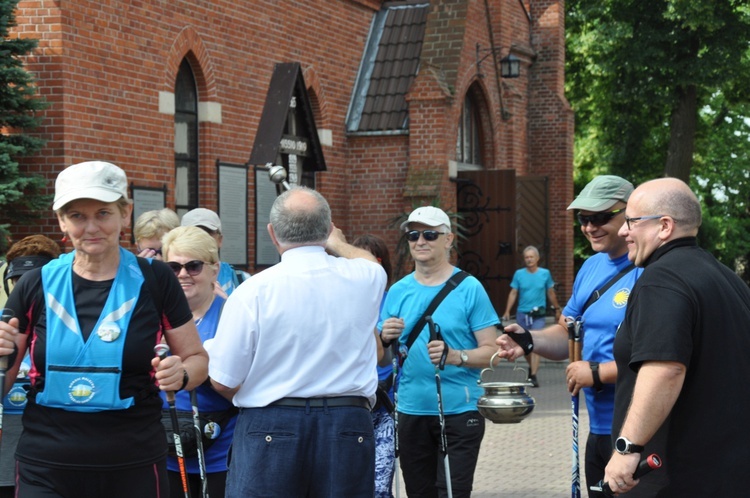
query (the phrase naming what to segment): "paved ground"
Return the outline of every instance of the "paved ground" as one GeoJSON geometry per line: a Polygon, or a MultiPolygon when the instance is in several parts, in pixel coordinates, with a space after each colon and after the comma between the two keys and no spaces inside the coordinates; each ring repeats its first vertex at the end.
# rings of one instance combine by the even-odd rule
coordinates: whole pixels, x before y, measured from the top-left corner
{"type": "MultiPolygon", "coordinates": [[[[519,424],[495,424],[488,421],[475,476],[473,498],[542,498],[571,496],[572,437],[571,398],[565,389],[565,367],[568,362],[548,362],[543,360],[538,375],[540,388],[529,388],[529,394],[536,399],[535,410],[519,424]]],[[[581,497],[587,497],[583,475],[583,458],[585,443],[588,433],[588,418],[583,397],[581,395],[579,414],[579,437],[582,486],[581,497]]],[[[493,374],[498,380],[513,381],[524,379],[526,374],[513,370],[513,365],[504,361],[493,374]]],[[[401,480],[401,497],[406,497],[401,480]]],[[[527,366],[522,359],[518,365],[527,366]]]]}

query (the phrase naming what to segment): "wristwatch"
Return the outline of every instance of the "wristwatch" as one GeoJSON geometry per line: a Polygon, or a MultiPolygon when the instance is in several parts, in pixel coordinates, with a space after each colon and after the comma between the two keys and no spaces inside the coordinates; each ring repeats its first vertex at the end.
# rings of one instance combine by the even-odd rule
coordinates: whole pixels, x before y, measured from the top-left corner
{"type": "Polygon", "coordinates": [[[468,355],[465,350],[460,350],[459,352],[461,361],[462,362],[458,365],[462,367],[468,362],[469,358],[468,355]]]}
{"type": "Polygon", "coordinates": [[[621,436],[622,437],[618,437],[615,443],[615,448],[618,453],[625,455],[633,453],[640,453],[644,451],[644,446],[635,444],[626,438],[621,436]]]}

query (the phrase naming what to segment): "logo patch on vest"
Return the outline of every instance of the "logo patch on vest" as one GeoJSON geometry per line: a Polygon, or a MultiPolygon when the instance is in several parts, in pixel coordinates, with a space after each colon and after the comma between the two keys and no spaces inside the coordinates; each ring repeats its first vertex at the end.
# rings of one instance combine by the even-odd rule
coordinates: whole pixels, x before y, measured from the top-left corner
{"type": "Polygon", "coordinates": [[[618,309],[626,307],[630,292],[630,289],[626,288],[622,288],[616,292],[612,300],[612,306],[618,309]]]}
{"type": "Polygon", "coordinates": [[[86,377],[80,377],[73,380],[69,385],[69,391],[68,395],[71,401],[78,404],[84,404],[90,401],[94,397],[95,391],[95,385],[93,381],[86,377]]]}
{"type": "Polygon", "coordinates": [[[14,407],[21,408],[25,407],[27,399],[27,394],[25,389],[19,385],[15,385],[10,391],[7,395],[7,399],[10,405],[14,407]]]}

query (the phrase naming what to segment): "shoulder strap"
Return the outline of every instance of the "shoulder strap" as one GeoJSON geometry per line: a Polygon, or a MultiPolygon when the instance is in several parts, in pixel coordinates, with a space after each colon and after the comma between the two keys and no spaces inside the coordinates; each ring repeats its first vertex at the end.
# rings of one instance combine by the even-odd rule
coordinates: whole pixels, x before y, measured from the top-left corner
{"type": "Polygon", "coordinates": [[[155,274],[151,265],[151,259],[136,257],[138,263],[145,280],[145,282],[148,286],[158,314],[160,323],[162,322],[163,308],[163,294],[159,287],[155,274]]]}
{"type": "Polygon", "coordinates": [[[617,274],[610,279],[605,285],[598,289],[593,292],[587,301],[582,308],[581,315],[586,311],[586,309],[599,299],[603,294],[626,274],[630,272],[635,266],[632,262],[631,264],[624,268],[617,274]]]}
{"type": "Polygon", "coordinates": [[[449,293],[455,289],[469,274],[465,271],[461,270],[453,275],[445,284],[438,294],[433,299],[421,317],[412,329],[406,342],[407,351],[413,345],[426,323],[426,317],[432,315],[439,305],[449,293]]]}

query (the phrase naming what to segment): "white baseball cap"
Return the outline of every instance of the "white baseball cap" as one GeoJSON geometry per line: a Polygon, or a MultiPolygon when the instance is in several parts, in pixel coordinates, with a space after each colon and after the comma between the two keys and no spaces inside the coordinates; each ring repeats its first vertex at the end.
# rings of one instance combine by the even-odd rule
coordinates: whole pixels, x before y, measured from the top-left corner
{"type": "Polygon", "coordinates": [[[219,216],[212,210],[204,208],[196,208],[183,215],[181,222],[181,226],[191,226],[204,227],[210,230],[221,232],[222,225],[219,216]]]}
{"type": "Polygon", "coordinates": [[[409,223],[418,223],[432,227],[437,227],[443,225],[447,226],[449,230],[451,227],[451,223],[447,214],[442,210],[433,206],[423,206],[412,211],[407,220],[400,225],[400,230],[407,230],[409,223]]]}
{"type": "Polygon", "coordinates": [[[57,210],[74,200],[81,199],[93,199],[103,202],[114,202],[122,198],[128,199],[127,192],[128,184],[125,172],[117,166],[108,162],[96,161],[89,161],[72,165],[60,172],[55,183],[55,193],[53,205],[53,210],[57,210]]]}

